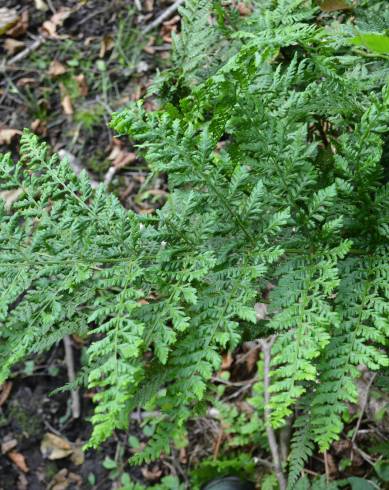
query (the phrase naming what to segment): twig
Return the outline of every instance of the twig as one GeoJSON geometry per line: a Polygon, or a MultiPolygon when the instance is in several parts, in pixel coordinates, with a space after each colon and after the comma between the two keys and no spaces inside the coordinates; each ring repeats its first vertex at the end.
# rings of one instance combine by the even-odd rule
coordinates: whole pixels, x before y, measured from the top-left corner
{"type": "Polygon", "coordinates": [[[141,11],[142,10],[142,6],[140,2],[140,0],[134,0],[134,3],[138,11],[141,11]]]}
{"type": "Polygon", "coordinates": [[[354,433],[352,437],[351,442],[354,443],[358,433],[363,417],[368,401],[369,397],[369,393],[372,385],[377,375],[377,373],[373,373],[366,387],[366,390],[365,397],[361,406],[361,411],[358,419],[357,422],[354,433]]]}
{"type": "Polygon", "coordinates": [[[280,430],[280,453],[283,464],[284,463],[286,462],[288,457],[289,451],[290,440],[292,433],[293,416],[289,416],[286,421],[286,425],[280,430]]]}
{"type": "MultiPolygon", "coordinates": [[[[72,346],[72,342],[69,335],[66,335],[63,340],[64,341],[65,357],[66,362],[69,381],[71,383],[75,382],[75,375],[74,360],[72,346]]],[[[75,419],[80,417],[80,405],[79,392],[76,388],[76,390],[71,390],[72,408],[72,412],[74,420],[75,419]]]]}
{"type": "Polygon", "coordinates": [[[265,406],[264,411],[267,435],[274,465],[274,471],[279,484],[280,490],[286,490],[286,480],[282,471],[281,460],[279,449],[274,431],[271,425],[270,393],[270,375],[271,353],[271,349],[277,336],[273,335],[268,340],[259,340],[264,357],[264,396],[265,406]]]}
{"type": "Polygon", "coordinates": [[[324,451],[324,456],[325,474],[327,485],[329,482],[329,468],[327,455],[327,451],[324,451]]]}
{"type": "Polygon", "coordinates": [[[262,465],[267,467],[273,470],[274,468],[274,464],[271,462],[265,459],[261,458],[257,456],[254,456],[254,462],[257,463],[262,464],[262,465]]]}
{"type": "Polygon", "coordinates": [[[116,168],[113,164],[107,171],[104,177],[104,184],[107,189],[108,187],[111,182],[117,171],[117,166],[116,168]]]}
{"type": "Polygon", "coordinates": [[[149,24],[142,30],[142,34],[145,34],[149,32],[160,25],[161,23],[175,12],[181,4],[183,4],[185,0],[176,0],[172,5],[165,10],[162,14],[149,24]]]}
{"type": "Polygon", "coordinates": [[[40,47],[40,46],[44,41],[44,37],[40,36],[36,38],[34,42],[21,51],[9,60],[5,68],[7,68],[7,66],[12,65],[28,56],[30,53],[40,47]]]}

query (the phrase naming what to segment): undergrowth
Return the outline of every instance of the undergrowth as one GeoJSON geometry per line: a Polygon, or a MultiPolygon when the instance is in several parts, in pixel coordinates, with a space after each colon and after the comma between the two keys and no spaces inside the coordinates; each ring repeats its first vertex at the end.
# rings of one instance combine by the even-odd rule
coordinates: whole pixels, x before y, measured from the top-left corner
{"type": "Polygon", "coordinates": [[[111,126],[119,134],[129,136],[154,173],[167,174],[170,193],[167,203],[152,216],[139,216],[126,210],[101,187],[93,191],[85,174],[77,179],[67,162],[49,154],[48,148],[27,130],[21,140],[21,159],[16,165],[8,154],[1,158],[0,173],[1,191],[19,190],[12,203],[2,204],[0,242],[1,382],[10,375],[12,367],[23,359],[47,349],[70,333],[89,338],[88,362],[78,379],[95,392],[94,430],[88,446],[98,446],[117,429],[127,429],[129,414],[140,407],[160,412],[156,430],[145,449],[133,457],[134,463],[149,461],[169,452],[171,441],[180,436],[189,418],[204,412],[210,379],[220,367],[222,353],[236,348],[243,339],[273,339],[270,397],[272,427],[279,430],[292,415],[295,419],[291,451],[288,459],[289,487],[293,489],[315,447],[325,452],[343,429],[342,415],[348,403],[357,401],[356,379],[361,365],[378,372],[388,366],[387,347],[389,304],[389,199],[387,150],[389,105],[388,68],[385,36],[370,26],[363,4],[360,8],[361,24],[324,27],[315,19],[319,11],[310,0],[255,1],[252,15],[244,18],[217,2],[190,0],[185,4],[183,34],[175,40],[175,66],[158,77],[150,91],[160,95],[160,108],[148,113],[139,102],[113,115],[111,126]],[[268,303],[266,320],[257,321],[254,303],[268,303]]]}

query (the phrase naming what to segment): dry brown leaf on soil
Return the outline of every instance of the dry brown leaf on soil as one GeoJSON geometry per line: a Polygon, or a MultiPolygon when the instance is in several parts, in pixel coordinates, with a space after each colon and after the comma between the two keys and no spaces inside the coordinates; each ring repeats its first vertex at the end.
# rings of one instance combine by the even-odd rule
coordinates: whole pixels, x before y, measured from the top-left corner
{"type": "Polygon", "coordinates": [[[36,120],[33,120],[30,126],[31,130],[35,133],[39,135],[44,137],[47,136],[47,122],[43,120],[39,119],[34,119],[36,120]]]}
{"type": "Polygon", "coordinates": [[[11,144],[11,142],[15,136],[23,134],[20,130],[11,128],[2,128],[4,129],[0,129],[0,145],[6,144],[7,145],[11,144]]]}
{"type": "Polygon", "coordinates": [[[71,443],[64,438],[58,436],[50,433],[46,433],[42,439],[40,448],[42,453],[43,457],[50,460],[54,460],[66,458],[72,454],[73,450],[71,443]]]}
{"type": "Polygon", "coordinates": [[[110,35],[105,35],[101,40],[100,45],[99,58],[103,58],[107,52],[112,50],[114,46],[114,40],[112,36],[110,35]]]}
{"type": "Polygon", "coordinates": [[[25,46],[24,42],[11,38],[6,38],[4,42],[4,48],[8,55],[12,55],[24,48],[25,46]]]}
{"type": "Polygon", "coordinates": [[[69,95],[65,95],[61,101],[61,103],[64,113],[69,116],[73,114],[73,108],[71,99],[69,95]]]}
{"type": "Polygon", "coordinates": [[[82,478],[78,475],[72,472],[65,468],[63,468],[56,474],[50,482],[48,486],[48,490],[66,490],[71,484],[75,484],[79,487],[82,483],[82,478]]]}
{"type": "Polygon", "coordinates": [[[74,12],[71,8],[63,7],[50,18],[50,20],[44,22],[41,29],[43,34],[50,37],[54,38],[61,39],[69,37],[65,35],[58,35],[56,31],[58,27],[61,27],[66,19],[74,12]]]}
{"type": "MultiPolygon", "coordinates": [[[[23,194],[23,190],[20,188],[15,188],[17,189],[13,189],[0,192],[0,197],[4,202],[6,211],[9,211],[11,208],[13,203],[16,202],[19,197],[23,194]]],[[[1,402],[0,405],[1,407],[1,402]]]]}
{"type": "Polygon", "coordinates": [[[44,0],[34,0],[35,6],[36,9],[40,11],[44,12],[48,11],[49,8],[47,4],[46,4],[44,0]]]}
{"type": "Polygon", "coordinates": [[[134,152],[128,152],[123,146],[123,142],[122,142],[116,138],[112,138],[112,148],[110,153],[107,158],[112,161],[113,166],[117,169],[121,168],[135,161],[138,158],[134,152]]]}
{"type": "Polygon", "coordinates": [[[146,12],[152,12],[154,8],[154,0],[145,0],[144,3],[144,7],[146,12]]]}
{"type": "Polygon", "coordinates": [[[231,367],[233,360],[232,354],[229,352],[227,352],[227,353],[223,355],[222,361],[221,370],[227,370],[231,367]]]}
{"type": "Polygon", "coordinates": [[[354,7],[346,0],[323,0],[318,2],[320,9],[325,12],[330,12],[338,10],[350,10],[354,7]]]}
{"type": "Polygon", "coordinates": [[[17,440],[13,438],[14,439],[4,440],[1,445],[1,450],[2,454],[5,454],[9,452],[14,449],[17,445],[18,444],[17,440]]]}
{"type": "Polygon", "coordinates": [[[251,14],[252,12],[252,10],[249,5],[248,5],[243,2],[239,2],[236,6],[236,7],[238,11],[241,16],[247,16],[251,14]]]}
{"type": "Polygon", "coordinates": [[[3,35],[17,23],[19,18],[17,11],[14,9],[4,8],[0,8],[0,35],[3,35]]]}
{"type": "Polygon", "coordinates": [[[8,381],[1,385],[0,386],[0,407],[5,403],[9,396],[11,392],[12,388],[13,385],[11,381],[8,381]]]}
{"type": "Polygon", "coordinates": [[[144,478],[149,481],[155,481],[159,479],[162,475],[162,471],[156,466],[152,467],[154,468],[149,469],[146,467],[142,468],[141,471],[144,478]]]}
{"type": "Polygon", "coordinates": [[[48,71],[48,75],[52,76],[53,77],[59,76],[64,74],[67,72],[67,68],[60,62],[57,60],[53,60],[50,64],[48,71]]]}
{"type": "Polygon", "coordinates": [[[37,84],[40,81],[35,78],[29,77],[21,77],[16,83],[17,86],[20,87],[37,84]]]}
{"type": "Polygon", "coordinates": [[[8,458],[23,472],[26,473],[30,470],[29,469],[26,463],[25,458],[22,454],[16,451],[12,451],[8,453],[7,454],[8,458]]]}
{"type": "Polygon", "coordinates": [[[18,18],[17,22],[9,29],[7,30],[7,34],[12,37],[19,37],[23,35],[24,35],[28,28],[28,11],[24,10],[18,18]]]}
{"type": "Polygon", "coordinates": [[[88,94],[88,87],[86,78],[84,74],[80,74],[74,77],[77,83],[78,88],[81,96],[87,96],[88,94]]]}

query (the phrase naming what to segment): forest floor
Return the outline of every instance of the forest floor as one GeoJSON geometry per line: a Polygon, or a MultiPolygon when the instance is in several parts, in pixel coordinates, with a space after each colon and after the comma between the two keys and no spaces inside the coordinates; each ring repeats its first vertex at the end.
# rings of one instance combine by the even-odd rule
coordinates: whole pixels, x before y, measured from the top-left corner
{"type": "MultiPolygon", "coordinates": [[[[147,167],[127,141],[116,138],[108,126],[112,112],[145,95],[155,72],[169,66],[172,32],[179,29],[179,17],[175,11],[151,30],[152,22],[175,2],[164,0],[65,0],[2,0],[0,9],[16,10],[17,20],[10,29],[0,30],[0,151],[10,151],[16,155],[22,128],[29,128],[46,140],[54,150],[67,157],[75,170],[86,169],[92,181],[105,183],[109,190],[116,193],[124,206],[140,213],[149,213],[165,202],[166,186],[163,178],[149,178],[147,167]]],[[[253,409],[247,402],[255,379],[259,345],[248,341],[234,356],[226,355],[221,372],[215,375],[215,393],[222,404],[210,408],[209,415],[191,422],[186,443],[156,463],[135,467],[128,465],[128,459],[152,433],[152,425],[134,415],[128,433],[117,433],[98,450],[81,451],[92,430],[88,421],[93,409],[92,393],[81,391],[77,394],[81,407],[81,417],[75,417],[70,392],[51,392],[69,382],[69,360],[61,343],[46,354],[20,365],[9,381],[0,387],[0,490],[37,490],[106,489],[119,488],[123,475],[130,474],[132,478],[146,484],[158,482],[163,475],[175,475],[186,482],[190,469],[198,468],[201,460],[208,460],[196,477],[204,480],[222,466],[211,463],[219,457],[227,458],[230,450],[241,446],[250,457],[255,451],[255,427],[248,428],[253,409]]],[[[385,401],[381,395],[370,397],[371,373],[361,378],[361,405],[350,408],[349,421],[341,440],[325,455],[316,454],[310,465],[312,475],[326,473],[330,479],[352,475],[365,477],[374,472],[366,444],[372,448],[371,440],[389,455],[385,401]],[[352,440],[352,430],[358,424],[358,437],[352,440]]],[[[83,341],[73,336],[71,349],[76,370],[82,365],[83,341]]],[[[234,457],[230,468],[248,473],[253,470],[250,462],[234,457]]],[[[271,462],[265,459],[262,463],[266,473],[271,462]]],[[[155,102],[149,97],[146,102],[151,108],[155,102]]],[[[255,453],[258,462],[267,456],[255,453]]]]}

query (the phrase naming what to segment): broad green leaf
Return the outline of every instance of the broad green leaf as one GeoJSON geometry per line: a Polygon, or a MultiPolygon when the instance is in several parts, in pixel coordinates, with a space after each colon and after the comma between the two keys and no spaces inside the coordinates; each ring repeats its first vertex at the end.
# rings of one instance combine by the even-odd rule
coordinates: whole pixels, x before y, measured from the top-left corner
{"type": "Polygon", "coordinates": [[[389,54],[389,37],[385,35],[381,34],[371,33],[367,33],[365,34],[361,34],[351,39],[351,43],[358,46],[362,46],[374,52],[384,54],[389,54]]]}

